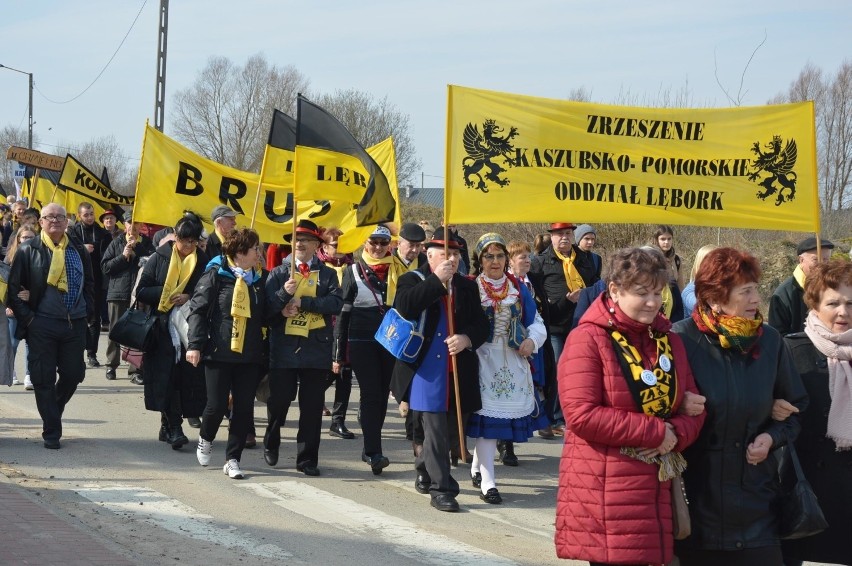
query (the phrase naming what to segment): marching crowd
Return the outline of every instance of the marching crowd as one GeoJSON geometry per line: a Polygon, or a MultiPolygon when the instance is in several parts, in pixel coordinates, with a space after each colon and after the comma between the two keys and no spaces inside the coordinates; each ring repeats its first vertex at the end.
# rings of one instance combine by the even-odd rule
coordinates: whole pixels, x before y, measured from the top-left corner
{"type": "Polygon", "coordinates": [[[25,387],[34,391],[46,449],[60,449],[63,411],[89,367],[99,367],[98,340],[104,322],[115,329],[132,309],[147,308],[153,320],[149,346],[139,356],[110,340],[104,366],[111,381],[123,357],[133,365],[133,381],[143,386],[145,409],[160,413],[159,439],[177,450],[189,443],[183,423],[198,429],[196,454],[200,466],[210,465],[223,419],[228,419],[223,471],[231,478],[242,479],[241,452],[255,443],[254,402],[259,390],[266,390],[267,425],[262,435],[264,461],[274,468],[282,448],[281,431],[292,402],[298,398],[299,418],[295,447],[297,471],[318,477],[323,413],[332,415],[330,435],[354,440],[345,420],[354,376],[359,381],[362,460],[376,476],[390,464],[383,452],[382,435],[390,395],[398,402],[414,455],[414,488],[441,511],[458,511],[459,483],[451,470],[463,460],[468,479],[486,504],[501,504],[494,463],[519,465],[515,447],[535,435],[565,442],[559,468],[555,542],[558,556],[603,564],[670,564],[676,555],[682,565],[796,565],[805,560],[852,565],[852,262],[830,258],[834,244],[807,238],[797,247],[798,267],[772,296],[767,319],[760,311],[760,264],[749,252],[707,245],[697,253],[688,282],[671,226],[658,226],[649,246],[614,251],[606,261],[595,252],[595,227],[557,221],[536,242],[507,241],[497,232],[484,233],[471,248],[453,226],[434,228],[426,221],[374,228],[358,253],[338,253],[339,230],[301,219],[287,243],[263,244],[254,230],[237,226],[237,212],[222,204],[206,219],[215,229],[207,236],[200,216],[187,211],[171,228],[143,225],[107,211],[96,220],[92,205],[81,203],[72,226],[66,209],[53,203],[38,211],[16,201],[2,230],[6,261],[0,267],[0,293],[9,323],[0,325],[6,362],[0,370],[0,384],[20,383],[13,371],[19,340],[26,343],[25,387]],[[807,532],[788,524],[788,465],[797,456],[829,526],[807,532]],[[390,314],[415,322],[423,343],[411,359],[396,357],[376,341],[377,331],[390,314]],[[335,387],[333,408],[325,408],[325,392],[335,387]]]}

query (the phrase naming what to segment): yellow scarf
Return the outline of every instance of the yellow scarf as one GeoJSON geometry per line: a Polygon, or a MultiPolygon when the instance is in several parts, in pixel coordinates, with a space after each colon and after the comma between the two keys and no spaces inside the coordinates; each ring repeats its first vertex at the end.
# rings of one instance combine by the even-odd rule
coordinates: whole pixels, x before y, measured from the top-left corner
{"type": "Polygon", "coordinates": [[[218,228],[214,228],[214,231],[217,236],[218,237],[220,246],[225,243],[225,236],[218,228]]]}
{"type": "Polygon", "coordinates": [[[388,255],[380,259],[376,259],[371,256],[365,251],[362,254],[362,258],[367,265],[372,266],[385,264],[389,264],[387,279],[387,291],[386,304],[393,305],[398,280],[402,275],[411,270],[409,266],[406,266],[400,258],[393,254],[388,255]]]}
{"type": "Polygon", "coordinates": [[[662,311],[665,316],[670,319],[672,311],[674,304],[672,293],[670,286],[667,284],[662,287],[662,311]]]}
{"type": "Polygon", "coordinates": [[[554,246],[553,250],[556,256],[562,261],[564,274],[566,282],[569,292],[573,292],[577,290],[585,288],[585,283],[573,263],[576,256],[576,253],[572,246],[571,252],[569,256],[563,256],[554,246]]]}
{"type": "Polygon", "coordinates": [[[176,245],[173,245],[169,264],[158,307],[159,311],[164,313],[170,311],[173,306],[171,302],[171,298],[182,293],[186,286],[196,267],[197,257],[195,250],[181,261],[176,245]]]}
{"type": "Polygon", "coordinates": [[[806,276],[800,264],[795,269],[793,273],[793,277],[800,287],[800,288],[804,289],[805,285],[806,276]]]}
{"type": "Polygon", "coordinates": [[[54,244],[50,237],[47,235],[46,231],[42,231],[40,236],[43,244],[50,250],[52,250],[52,254],[47,281],[49,285],[56,287],[60,292],[68,292],[68,284],[67,275],[65,267],[65,251],[69,241],[67,235],[63,234],[62,240],[58,244],[54,244]]]}
{"type": "MultiPolygon", "coordinates": [[[[231,350],[237,353],[242,353],[245,334],[248,319],[251,318],[250,303],[250,299],[248,285],[243,277],[237,276],[234,289],[230,311],[233,321],[232,325],[231,350]]],[[[227,260],[229,267],[234,268],[235,265],[229,257],[227,260]]]]}
{"type": "MultiPolygon", "coordinates": [[[[300,310],[295,316],[286,318],[284,331],[285,335],[289,335],[307,337],[311,330],[317,329],[325,327],[325,322],[324,318],[321,314],[300,310]]],[[[303,276],[297,269],[293,275],[297,283],[297,288],[293,298],[310,297],[315,298],[319,280],[319,271],[311,271],[308,277],[303,276]]]]}
{"type": "Polygon", "coordinates": [[[0,301],[4,306],[7,305],[8,286],[7,282],[0,278],[0,301]]]}

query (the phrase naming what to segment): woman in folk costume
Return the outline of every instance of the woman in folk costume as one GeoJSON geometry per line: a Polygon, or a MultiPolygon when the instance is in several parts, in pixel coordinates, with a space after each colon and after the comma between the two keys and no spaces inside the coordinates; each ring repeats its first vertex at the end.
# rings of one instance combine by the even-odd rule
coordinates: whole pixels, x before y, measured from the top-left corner
{"type": "Polygon", "coordinates": [[[673,525],[670,481],[687,467],[680,452],[697,439],[704,419],[703,400],[697,392],[686,354],[679,338],[670,332],[671,324],[660,312],[662,290],[669,280],[666,259],[658,252],[634,248],[616,251],[610,259],[606,292],[596,298],[569,337],[565,353],[558,365],[559,393],[567,424],[560,469],[556,517],[556,549],[559,557],[586,560],[593,564],[668,564],[673,558],[673,525]]]}
{"type": "Polygon", "coordinates": [[[475,245],[473,264],[482,307],[490,323],[489,339],[477,349],[479,364],[479,382],[482,408],[471,414],[467,423],[467,435],[476,439],[471,468],[472,484],[481,490],[480,499],[491,504],[499,504],[503,500],[496,487],[493,464],[498,440],[523,442],[548,423],[536,399],[529,358],[543,346],[547,338],[546,328],[536,309],[535,301],[528,288],[513,275],[507,274],[508,254],[505,242],[498,233],[485,233],[475,245]]]}
{"type": "Polygon", "coordinates": [[[243,228],[229,233],[222,245],[222,254],[212,259],[195,290],[190,307],[187,361],[197,367],[203,358],[207,395],[207,404],[203,412],[196,455],[201,466],[207,466],[211,460],[212,444],[227,410],[229,391],[234,399],[223,470],[231,479],[242,479],[244,475],[240,467],[241,455],[246,443],[246,437],[253,423],[255,392],[266,360],[264,343],[266,322],[265,295],[266,271],[259,267],[259,236],[253,229],[243,228]]]}
{"type": "Polygon", "coordinates": [[[268,306],[270,330],[270,363],[269,380],[270,394],[267,404],[268,423],[264,439],[264,458],[268,465],[275,466],[278,462],[280,443],[280,428],[284,424],[290,404],[298,396],[299,406],[296,469],[309,476],[319,476],[318,458],[325,391],[332,381],[332,317],[340,312],[342,302],[336,271],[320,262],[315,254],[322,241],[322,233],[315,223],[301,219],[295,229],[292,258],[272,270],[266,285],[266,298],[268,306]]]}
{"type": "Polygon", "coordinates": [[[378,225],[366,241],[360,258],[344,272],[342,286],[343,308],[335,328],[333,356],[335,373],[339,372],[347,351],[360,388],[360,423],[362,428],[364,444],[362,460],[370,466],[373,474],[378,475],[389,465],[389,459],[383,455],[381,436],[387,409],[391,378],[396,359],[374,339],[385,313],[393,304],[398,278],[409,270],[400,259],[390,252],[391,232],[386,226],[378,225]]]}
{"type": "Polygon", "coordinates": [[[137,288],[136,296],[138,301],[150,306],[160,319],[154,326],[154,347],[143,355],[143,374],[145,405],[146,409],[162,413],[159,440],[167,442],[175,451],[189,442],[182,430],[182,414],[193,416],[201,414],[205,401],[203,392],[191,387],[201,379],[201,371],[185,361],[182,344],[175,323],[176,311],[190,300],[207,262],[207,256],[196,247],[202,230],[201,218],[192,213],[186,213],[176,224],[173,238],[159,246],[144,267],[137,288]]]}

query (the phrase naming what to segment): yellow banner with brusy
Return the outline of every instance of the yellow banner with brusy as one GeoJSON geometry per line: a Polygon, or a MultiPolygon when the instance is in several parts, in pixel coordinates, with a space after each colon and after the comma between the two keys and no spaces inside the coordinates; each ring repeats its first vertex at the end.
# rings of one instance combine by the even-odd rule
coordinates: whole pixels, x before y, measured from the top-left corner
{"type": "Polygon", "coordinates": [[[448,95],[446,213],[447,223],[550,222],[566,219],[585,222],[650,223],[819,231],[819,207],[816,166],[813,102],[727,109],[686,109],[625,107],[549,99],[451,86],[448,95]]]}
{"type": "MultiPolygon", "coordinates": [[[[146,132],[135,197],[134,220],[172,226],[186,210],[192,210],[208,220],[212,209],[218,205],[225,204],[238,212],[237,221],[238,226],[249,226],[260,175],[231,168],[200,156],[150,126],[146,126],[146,132]]],[[[265,173],[254,227],[265,243],[284,243],[283,236],[291,233],[293,226],[293,172],[273,167],[265,173]]],[[[357,232],[355,203],[325,200],[297,201],[298,218],[311,220],[321,227],[338,227],[345,232],[357,232]]],[[[385,141],[366,151],[377,153],[374,157],[383,167],[394,167],[392,144],[385,141]]],[[[272,159],[271,163],[285,164],[290,160],[283,154],[272,159]]],[[[389,178],[396,179],[395,170],[388,173],[389,178]]],[[[396,195],[396,182],[391,189],[396,195]]]]}

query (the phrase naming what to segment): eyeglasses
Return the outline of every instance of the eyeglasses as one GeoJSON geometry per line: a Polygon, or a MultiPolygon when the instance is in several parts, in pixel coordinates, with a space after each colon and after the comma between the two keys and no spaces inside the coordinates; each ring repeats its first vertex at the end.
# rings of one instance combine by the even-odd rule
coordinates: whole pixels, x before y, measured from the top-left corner
{"type": "Polygon", "coordinates": [[[67,220],[67,216],[63,215],[46,215],[48,216],[44,216],[41,218],[51,223],[58,223],[63,222],[67,220]]]}
{"type": "Polygon", "coordinates": [[[486,261],[499,261],[501,262],[505,260],[507,256],[506,255],[502,253],[496,254],[489,254],[487,253],[482,256],[486,261]]]}
{"type": "Polygon", "coordinates": [[[298,243],[304,243],[302,244],[317,242],[317,240],[313,238],[306,238],[308,237],[303,238],[299,238],[297,237],[295,241],[298,243]]]}
{"type": "Polygon", "coordinates": [[[367,241],[371,246],[376,247],[384,247],[389,245],[390,244],[390,240],[375,240],[371,239],[367,241]]]}

